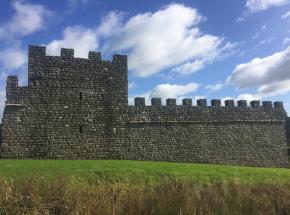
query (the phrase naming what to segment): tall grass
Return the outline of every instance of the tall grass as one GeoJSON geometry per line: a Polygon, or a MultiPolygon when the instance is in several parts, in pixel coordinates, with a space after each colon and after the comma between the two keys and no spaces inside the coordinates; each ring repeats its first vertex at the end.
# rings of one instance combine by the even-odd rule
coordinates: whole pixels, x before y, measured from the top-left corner
{"type": "Polygon", "coordinates": [[[125,184],[112,183],[86,184],[83,183],[79,184],[66,177],[61,176],[53,179],[35,176],[13,180],[9,180],[4,178],[0,178],[0,214],[65,214],[85,214],[116,215],[123,214],[130,215],[162,214],[166,215],[175,214],[185,215],[190,214],[277,214],[290,214],[290,184],[272,183],[267,183],[245,184],[237,181],[206,183],[170,180],[166,180],[159,183],[139,187],[125,184]]]}

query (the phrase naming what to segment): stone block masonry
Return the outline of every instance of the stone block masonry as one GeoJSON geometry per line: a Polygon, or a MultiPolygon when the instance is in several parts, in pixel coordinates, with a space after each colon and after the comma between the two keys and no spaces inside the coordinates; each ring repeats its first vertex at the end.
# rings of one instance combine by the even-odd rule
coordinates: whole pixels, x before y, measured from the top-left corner
{"type": "Polygon", "coordinates": [[[193,106],[191,98],[183,99],[182,105],[177,105],[175,98],[167,98],[166,104],[162,104],[161,98],[152,98],[151,105],[145,106],[145,98],[135,98],[135,105],[128,105],[128,79],[127,56],[121,55],[114,55],[112,61],[102,60],[100,52],[89,52],[86,59],[74,57],[74,49],[62,49],[59,56],[47,56],[45,47],[29,46],[28,81],[28,86],[18,86],[18,76],[8,76],[7,81],[6,105],[3,116],[1,135],[1,158],[66,159],[123,159],[169,161],[243,165],[250,166],[284,167],[288,165],[287,156],[287,143],[289,144],[290,122],[281,102],[259,101],[248,102],[244,100],[237,101],[237,106],[233,100],[227,100],[223,105],[221,100],[216,99],[209,101],[202,99],[197,101],[197,105],[193,106]]]}

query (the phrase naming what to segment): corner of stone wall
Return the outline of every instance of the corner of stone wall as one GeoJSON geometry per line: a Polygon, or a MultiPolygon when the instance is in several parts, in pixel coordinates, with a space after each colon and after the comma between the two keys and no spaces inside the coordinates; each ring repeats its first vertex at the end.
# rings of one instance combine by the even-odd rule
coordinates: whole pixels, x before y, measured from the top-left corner
{"type": "Polygon", "coordinates": [[[288,156],[290,156],[290,117],[287,117],[286,120],[286,130],[287,144],[288,152],[288,156]]]}
{"type": "Polygon", "coordinates": [[[2,152],[1,154],[2,150],[2,123],[0,123],[0,158],[1,160],[1,156],[2,152]]]}

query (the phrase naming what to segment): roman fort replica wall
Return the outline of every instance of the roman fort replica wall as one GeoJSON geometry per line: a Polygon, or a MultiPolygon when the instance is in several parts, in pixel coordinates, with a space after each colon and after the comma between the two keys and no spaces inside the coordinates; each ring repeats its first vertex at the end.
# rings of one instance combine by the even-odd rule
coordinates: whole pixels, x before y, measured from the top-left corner
{"type": "Polygon", "coordinates": [[[70,49],[61,49],[61,56],[47,56],[45,47],[29,46],[28,86],[18,86],[18,76],[8,76],[7,83],[6,106],[3,114],[1,140],[1,158],[68,159],[123,159],[169,161],[241,165],[254,166],[284,167],[288,165],[287,148],[290,137],[290,121],[283,107],[282,102],[266,102],[254,101],[249,102],[242,100],[235,104],[233,100],[227,100],[223,106],[220,100],[211,100],[210,106],[204,98],[197,101],[197,105],[193,107],[191,99],[183,99],[182,105],[176,105],[176,99],[167,99],[166,104],[162,104],[160,98],[152,98],[151,105],[145,106],[145,98],[135,98],[135,105],[128,105],[128,78],[127,57],[123,55],[114,55],[112,61],[105,61],[101,59],[101,54],[97,52],[89,52],[87,59],[74,58],[74,51],[70,49]]]}

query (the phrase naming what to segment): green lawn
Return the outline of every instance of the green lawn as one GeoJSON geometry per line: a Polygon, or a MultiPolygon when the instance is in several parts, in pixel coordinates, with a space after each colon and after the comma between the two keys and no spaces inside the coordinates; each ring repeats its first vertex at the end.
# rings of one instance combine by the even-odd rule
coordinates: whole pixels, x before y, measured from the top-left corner
{"type": "Polygon", "coordinates": [[[32,176],[50,178],[54,178],[60,176],[68,177],[75,181],[87,183],[117,183],[136,184],[155,183],[164,180],[177,180],[194,181],[208,183],[218,181],[228,181],[237,180],[244,183],[259,183],[263,182],[280,183],[290,183],[290,169],[266,168],[256,168],[221,165],[196,164],[184,163],[157,162],[143,161],[107,160],[0,160],[0,177],[4,177],[7,179],[13,178],[17,179],[23,177],[28,177],[32,176]]]}

